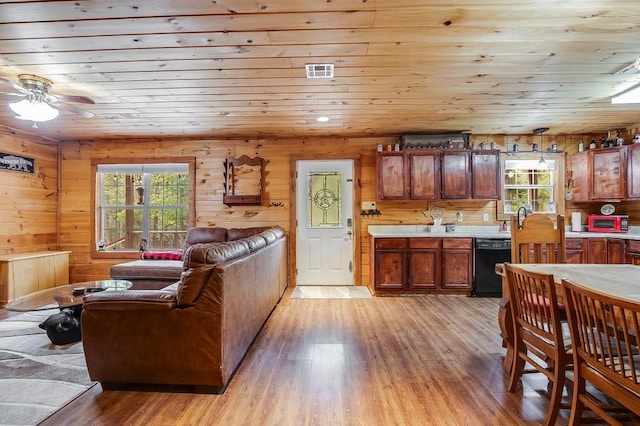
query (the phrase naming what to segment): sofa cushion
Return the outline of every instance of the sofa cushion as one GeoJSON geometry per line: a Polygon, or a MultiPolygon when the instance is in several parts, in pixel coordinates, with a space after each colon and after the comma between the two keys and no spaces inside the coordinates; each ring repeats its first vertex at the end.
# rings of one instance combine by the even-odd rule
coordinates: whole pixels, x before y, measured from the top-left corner
{"type": "Polygon", "coordinates": [[[192,227],[187,230],[187,235],[182,249],[186,249],[192,245],[201,243],[224,242],[226,238],[227,229],[219,227],[192,227]]]}
{"type": "Polygon", "coordinates": [[[250,253],[249,246],[246,242],[242,241],[228,241],[230,242],[220,243],[196,244],[190,247],[185,251],[184,258],[184,264],[185,268],[192,268],[204,265],[215,265],[239,257],[246,255],[250,253]]]}
{"type": "Polygon", "coordinates": [[[271,244],[279,238],[275,232],[271,229],[269,229],[257,234],[262,237],[266,240],[267,244],[271,244]]]}
{"type": "Polygon", "coordinates": [[[227,230],[226,237],[227,241],[232,241],[241,239],[249,237],[260,233],[270,228],[271,227],[260,227],[238,228],[231,228],[227,230]]]}
{"type": "Polygon", "coordinates": [[[244,239],[248,245],[251,252],[263,247],[267,244],[266,240],[262,237],[258,235],[253,235],[255,236],[248,237],[244,239]]]}
{"type": "Polygon", "coordinates": [[[180,281],[178,284],[178,293],[177,304],[182,307],[193,305],[199,297],[202,290],[209,280],[215,266],[216,265],[205,265],[195,268],[190,268],[184,271],[181,275],[180,281]]]}
{"type": "Polygon", "coordinates": [[[183,262],[178,260],[137,260],[129,262],[122,263],[111,266],[110,271],[110,275],[112,279],[120,279],[131,280],[140,279],[177,280],[183,270],[183,262]]]}

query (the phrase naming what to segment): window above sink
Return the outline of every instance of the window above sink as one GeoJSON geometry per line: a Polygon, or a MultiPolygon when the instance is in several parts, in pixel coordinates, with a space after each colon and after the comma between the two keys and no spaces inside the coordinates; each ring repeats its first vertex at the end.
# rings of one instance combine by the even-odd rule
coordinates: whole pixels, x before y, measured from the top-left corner
{"type": "Polygon", "coordinates": [[[545,153],[545,162],[540,164],[540,154],[534,153],[502,153],[501,158],[501,170],[502,190],[501,199],[497,204],[497,216],[499,220],[505,220],[510,216],[515,215],[519,207],[526,207],[528,211],[556,216],[555,215],[564,211],[563,183],[564,154],[557,154],[545,153]]]}

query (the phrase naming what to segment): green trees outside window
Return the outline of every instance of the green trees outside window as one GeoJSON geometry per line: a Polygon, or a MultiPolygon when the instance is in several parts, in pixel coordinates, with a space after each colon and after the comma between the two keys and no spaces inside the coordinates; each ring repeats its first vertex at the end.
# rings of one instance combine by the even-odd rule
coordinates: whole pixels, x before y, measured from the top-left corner
{"type": "Polygon", "coordinates": [[[504,177],[504,213],[509,214],[515,214],[520,207],[526,207],[527,209],[537,213],[556,213],[556,206],[554,202],[554,197],[555,187],[554,176],[555,160],[547,160],[545,166],[541,167],[537,160],[505,160],[504,177]]]}
{"type": "Polygon", "coordinates": [[[182,247],[189,224],[189,170],[187,164],[108,164],[98,165],[96,179],[98,198],[97,203],[96,238],[103,244],[97,243],[105,251],[161,250],[178,249],[182,247]]]}

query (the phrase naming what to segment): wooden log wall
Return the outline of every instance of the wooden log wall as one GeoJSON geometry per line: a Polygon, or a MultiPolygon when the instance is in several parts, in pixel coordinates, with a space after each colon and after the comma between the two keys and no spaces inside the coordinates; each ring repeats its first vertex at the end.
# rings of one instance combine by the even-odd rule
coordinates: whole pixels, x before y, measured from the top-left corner
{"type": "Polygon", "coordinates": [[[9,131],[0,128],[0,152],[34,158],[35,173],[29,173],[0,169],[0,254],[5,254],[40,251],[57,250],[58,240],[58,156],[59,148],[57,142],[48,142],[38,138],[9,131]]]}
{"type": "MultiPolygon", "coordinates": [[[[92,259],[90,254],[91,228],[91,159],[96,158],[141,158],[194,157],[196,161],[196,226],[242,227],[279,224],[290,232],[291,155],[314,158],[360,155],[361,173],[360,191],[362,201],[375,201],[375,153],[377,144],[395,143],[396,138],[332,138],[257,140],[119,140],[64,142],[60,144],[60,195],[57,203],[57,145],[12,135],[2,135],[2,149],[36,157],[39,172],[32,176],[0,171],[8,180],[3,179],[0,185],[8,202],[3,203],[3,218],[0,248],[1,253],[48,249],[72,250],[70,262],[71,282],[108,278],[110,266],[128,259],[92,259]],[[227,206],[222,203],[224,159],[229,156],[238,157],[242,155],[266,159],[266,182],[263,203],[259,206],[227,206]]],[[[369,242],[366,228],[372,224],[427,224],[431,221],[421,212],[429,207],[426,202],[378,202],[381,216],[360,217],[361,276],[356,278],[356,283],[369,284],[369,242]]],[[[482,219],[483,213],[489,213],[490,224],[498,225],[495,202],[471,201],[434,203],[445,208],[444,222],[455,221],[458,210],[464,214],[463,225],[487,225],[482,219]]],[[[530,150],[532,142],[539,143],[539,138],[532,135],[473,135],[471,142],[496,142],[497,149],[510,150],[513,143],[518,143],[521,150],[530,150]]],[[[580,135],[546,136],[542,137],[545,148],[556,142],[559,149],[568,152],[576,151],[580,135]]],[[[567,203],[565,214],[578,210],[589,213],[599,209],[600,205],[567,203]]],[[[639,225],[640,212],[639,203],[620,203],[632,217],[632,224],[639,225]]]]}

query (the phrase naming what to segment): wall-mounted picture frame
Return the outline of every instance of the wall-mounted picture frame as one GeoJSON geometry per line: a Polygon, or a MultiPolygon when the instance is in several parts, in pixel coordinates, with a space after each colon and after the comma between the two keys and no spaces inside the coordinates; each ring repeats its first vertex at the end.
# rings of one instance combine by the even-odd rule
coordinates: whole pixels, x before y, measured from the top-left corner
{"type": "Polygon", "coordinates": [[[31,157],[28,157],[16,154],[0,152],[0,170],[4,170],[20,172],[33,174],[35,171],[35,159],[31,157]]]}

